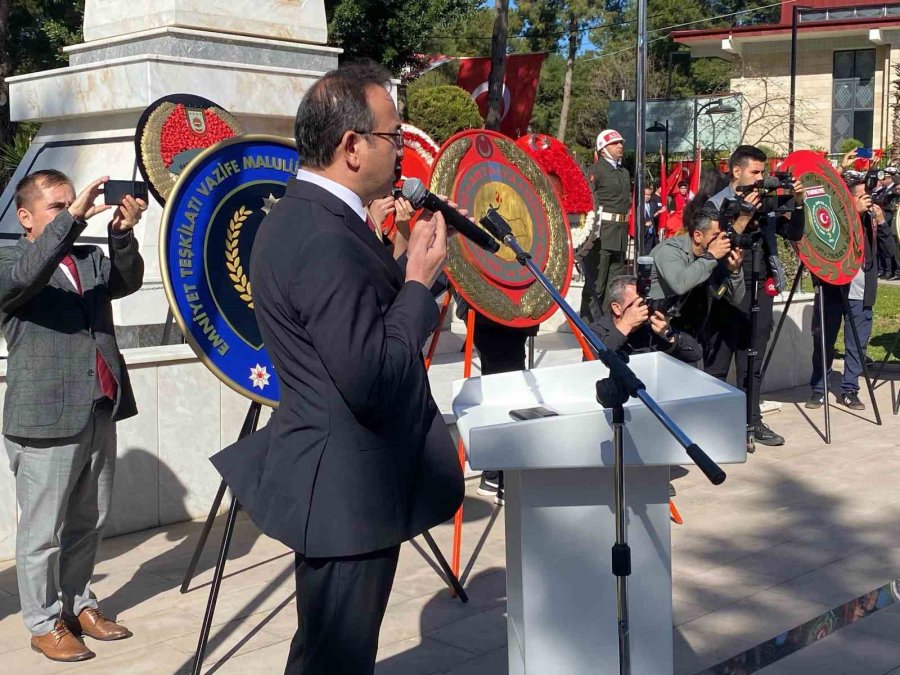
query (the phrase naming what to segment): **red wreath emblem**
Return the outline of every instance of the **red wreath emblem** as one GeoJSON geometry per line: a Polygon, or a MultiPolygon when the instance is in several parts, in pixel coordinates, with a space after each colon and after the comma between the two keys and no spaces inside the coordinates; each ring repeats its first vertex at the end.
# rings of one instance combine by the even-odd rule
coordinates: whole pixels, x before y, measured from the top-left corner
{"type": "Polygon", "coordinates": [[[166,167],[170,167],[175,156],[184,151],[196,148],[208,148],[220,141],[237,135],[236,131],[211,110],[207,109],[197,112],[202,114],[205,120],[205,131],[199,133],[191,127],[184,105],[179,103],[164,123],[161,130],[160,145],[161,156],[166,167]]]}
{"type": "Polygon", "coordinates": [[[571,156],[567,147],[557,139],[544,134],[529,134],[518,139],[515,143],[533,158],[545,174],[549,176],[557,189],[564,212],[571,214],[581,214],[591,212],[594,207],[591,189],[581,169],[571,156]]]}

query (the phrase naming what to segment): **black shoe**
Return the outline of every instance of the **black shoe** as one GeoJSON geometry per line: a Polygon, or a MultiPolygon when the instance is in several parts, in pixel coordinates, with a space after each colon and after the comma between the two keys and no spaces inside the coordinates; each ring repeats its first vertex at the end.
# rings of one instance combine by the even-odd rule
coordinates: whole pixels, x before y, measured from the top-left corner
{"type": "Polygon", "coordinates": [[[487,478],[486,473],[482,473],[480,483],[476,491],[478,495],[491,497],[498,495],[499,483],[499,479],[495,477],[487,478]]]}
{"type": "Polygon", "coordinates": [[[825,394],[822,392],[813,392],[805,404],[805,408],[810,409],[817,409],[823,406],[825,401],[825,394]]]}
{"type": "Polygon", "coordinates": [[[783,437],[771,430],[766,424],[759,422],[754,429],[753,440],[757,443],[769,446],[778,446],[783,445],[785,441],[783,437]]]}
{"type": "Polygon", "coordinates": [[[843,392],[841,395],[839,400],[842,405],[854,410],[865,410],[865,405],[860,400],[856,392],[843,392]]]}

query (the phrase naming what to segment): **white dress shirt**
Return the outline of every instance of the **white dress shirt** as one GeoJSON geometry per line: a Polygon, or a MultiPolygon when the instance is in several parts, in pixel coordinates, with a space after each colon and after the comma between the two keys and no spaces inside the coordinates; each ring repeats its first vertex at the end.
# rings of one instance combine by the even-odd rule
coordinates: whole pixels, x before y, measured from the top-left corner
{"type": "Polygon", "coordinates": [[[296,178],[301,181],[309,182],[322,188],[338,198],[350,207],[360,218],[364,223],[367,222],[367,216],[362,202],[359,196],[354,192],[348,188],[330,179],[315,173],[300,169],[296,178]]]}

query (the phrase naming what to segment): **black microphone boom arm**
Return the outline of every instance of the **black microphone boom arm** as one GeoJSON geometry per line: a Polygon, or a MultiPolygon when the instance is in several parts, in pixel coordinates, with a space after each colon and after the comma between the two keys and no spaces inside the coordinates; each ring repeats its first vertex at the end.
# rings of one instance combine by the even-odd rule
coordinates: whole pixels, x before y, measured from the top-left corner
{"type": "Polygon", "coordinates": [[[650,411],[685,450],[688,455],[712,483],[717,485],[723,483],[727,475],[707,454],[684,433],[647,392],[645,386],[618,354],[606,347],[602,341],[585,323],[531,259],[530,254],[524,251],[518,243],[509,225],[495,209],[489,209],[487,213],[480,221],[482,226],[496,238],[502,241],[514,252],[519,263],[528,269],[535,278],[545,289],[590,345],[597,353],[599,358],[610,371],[610,375],[629,396],[638,398],[650,411]]]}

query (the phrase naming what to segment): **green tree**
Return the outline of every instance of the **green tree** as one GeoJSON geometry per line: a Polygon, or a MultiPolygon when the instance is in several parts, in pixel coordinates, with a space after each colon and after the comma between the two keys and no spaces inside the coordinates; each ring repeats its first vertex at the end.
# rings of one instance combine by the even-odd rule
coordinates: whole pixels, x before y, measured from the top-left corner
{"type": "MultiPolygon", "coordinates": [[[[492,33],[495,16],[493,8],[480,7],[474,11],[463,15],[451,22],[442,24],[431,33],[423,48],[427,54],[441,54],[449,56],[474,57],[485,57],[490,56],[492,33]]],[[[522,18],[514,8],[508,8],[508,29],[507,50],[513,53],[525,51],[528,47],[526,40],[521,36],[522,28],[522,18]]]]}
{"type": "Polygon", "coordinates": [[[0,180],[5,183],[15,168],[15,159],[21,155],[23,147],[27,148],[36,130],[34,125],[21,126],[10,121],[9,92],[6,77],[60,67],[68,65],[68,58],[62,48],[82,41],[83,0],[23,0],[13,3],[8,0],[0,0],[0,114],[0,151],[3,165],[0,169],[0,180]]]}
{"type": "Polygon", "coordinates": [[[445,26],[475,11],[481,5],[481,0],[326,0],[326,15],[329,20],[329,42],[344,49],[344,58],[371,58],[396,73],[407,67],[416,65],[433,32],[443,32],[445,26]]]}
{"type": "Polygon", "coordinates": [[[443,144],[446,140],[459,131],[482,127],[483,122],[477,106],[466,91],[453,85],[443,85],[429,88],[411,88],[409,92],[408,111],[410,123],[423,130],[439,144],[443,144]]]}
{"type": "Polygon", "coordinates": [[[526,24],[525,34],[533,49],[556,51],[559,47],[565,56],[565,72],[562,89],[562,99],[556,136],[561,141],[565,140],[572,98],[572,91],[576,57],[582,46],[586,32],[590,26],[594,25],[605,9],[604,3],[600,0],[519,0],[518,9],[526,24]]]}

